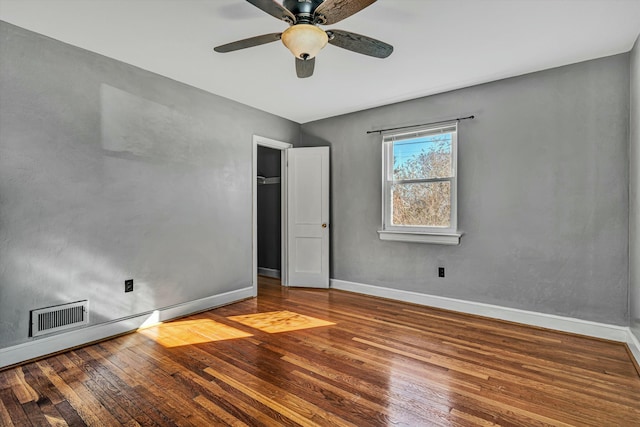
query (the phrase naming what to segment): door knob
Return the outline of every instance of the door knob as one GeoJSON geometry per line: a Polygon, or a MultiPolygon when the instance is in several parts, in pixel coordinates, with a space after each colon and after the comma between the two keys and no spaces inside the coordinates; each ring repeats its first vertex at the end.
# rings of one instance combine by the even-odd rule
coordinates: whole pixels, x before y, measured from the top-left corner
{"type": "Polygon", "coordinates": [[[323,223],[322,226],[322,228],[327,228],[327,224],[325,223],[323,223]]]}

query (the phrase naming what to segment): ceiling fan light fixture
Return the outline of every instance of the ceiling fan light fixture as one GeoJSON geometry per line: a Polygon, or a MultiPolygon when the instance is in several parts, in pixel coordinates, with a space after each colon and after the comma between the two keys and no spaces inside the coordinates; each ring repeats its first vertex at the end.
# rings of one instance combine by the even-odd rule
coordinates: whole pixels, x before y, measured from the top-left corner
{"type": "Polygon", "coordinates": [[[325,47],[328,42],[328,36],[326,32],[314,25],[308,24],[298,24],[290,27],[282,33],[281,39],[283,43],[292,53],[296,57],[304,60],[308,60],[313,58],[325,47]]]}

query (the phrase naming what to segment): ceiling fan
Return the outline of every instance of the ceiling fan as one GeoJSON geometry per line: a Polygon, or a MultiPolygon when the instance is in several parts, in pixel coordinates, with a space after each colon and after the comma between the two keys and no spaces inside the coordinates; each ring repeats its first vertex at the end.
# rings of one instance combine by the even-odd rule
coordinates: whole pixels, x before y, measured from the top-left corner
{"type": "Polygon", "coordinates": [[[282,5],[274,0],[246,0],[250,3],[267,13],[289,24],[289,28],[281,33],[270,33],[241,40],[215,47],[216,52],[225,53],[256,46],[280,40],[295,56],[296,71],[298,78],[306,78],[312,76],[315,65],[315,57],[327,43],[358,53],[379,58],[387,58],[393,51],[393,46],[369,37],[346,31],[333,29],[324,31],[318,25],[332,25],[358,12],[377,0],[283,0],[282,5]]]}

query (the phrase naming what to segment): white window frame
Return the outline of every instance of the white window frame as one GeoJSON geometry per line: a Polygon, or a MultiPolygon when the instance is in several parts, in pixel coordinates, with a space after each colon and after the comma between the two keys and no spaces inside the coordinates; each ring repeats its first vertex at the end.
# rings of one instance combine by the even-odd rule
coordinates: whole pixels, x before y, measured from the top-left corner
{"type": "Polygon", "coordinates": [[[414,128],[399,132],[383,134],[382,149],[382,227],[378,232],[381,240],[386,240],[453,245],[458,245],[462,233],[457,230],[457,164],[458,130],[457,121],[448,123],[414,128]],[[450,182],[450,193],[451,215],[449,227],[429,227],[392,225],[391,221],[392,215],[391,190],[393,184],[410,183],[428,183],[431,182],[450,182]],[[452,177],[446,178],[418,179],[413,180],[393,181],[393,142],[424,136],[433,135],[439,133],[452,133],[452,177]]]}

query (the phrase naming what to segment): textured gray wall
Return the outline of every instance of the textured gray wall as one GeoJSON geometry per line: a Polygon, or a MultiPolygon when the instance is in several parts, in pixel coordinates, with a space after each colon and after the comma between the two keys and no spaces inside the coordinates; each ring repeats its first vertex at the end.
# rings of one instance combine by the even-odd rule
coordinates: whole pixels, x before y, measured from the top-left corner
{"type": "Polygon", "coordinates": [[[628,325],[628,161],[629,57],[628,53],[319,121],[302,125],[302,145],[332,145],[332,278],[621,325],[628,325]],[[476,120],[462,122],[459,134],[459,226],[465,233],[459,246],[452,246],[380,241],[377,234],[381,215],[381,137],[364,133],[371,130],[441,120],[475,113],[476,120]],[[437,279],[437,266],[446,266],[446,278],[437,279]]]}
{"type": "MultiPolygon", "coordinates": [[[[258,185],[257,205],[258,267],[280,270],[281,266],[281,184],[258,185]]],[[[257,164],[258,174],[267,177],[281,177],[281,151],[258,145],[258,153],[257,164]]]]}
{"type": "Polygon", "coordinates": [[[629,255],[630,263],[630,287],[629,298],[631,329],[640,341],[640,36],[636,41],[631,54],[630,75],[631,73],[630,92],[630,181],[629,201],[630,251],[629,255]]]}
{"type": "Polygon", "coordinates": [[[251,286],[251,243],[252,133],[286,141],[298,141],[300,125],[81,49],[75,48],[5,23],[0,23],[0,234],[0,348],[27,341],[29,310],[65,302],[90,299],[93,324],[251,286]],[[129,278],[135,279],[135,292],[125,294],[123,281],[129,278]]]}

